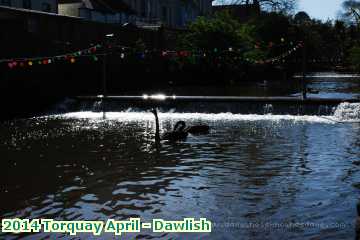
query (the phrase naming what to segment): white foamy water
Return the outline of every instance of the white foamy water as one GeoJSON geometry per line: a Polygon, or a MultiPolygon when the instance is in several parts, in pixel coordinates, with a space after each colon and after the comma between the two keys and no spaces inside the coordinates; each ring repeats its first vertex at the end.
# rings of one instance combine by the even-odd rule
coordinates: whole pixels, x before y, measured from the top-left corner
{"type": "MultiPolygon", "coordinates": [[[[334,114],[331,116],[290,115],[277,115],[267,114],[263,115],[257,114],[244,114],[222,113],[215,114],[211,113],[177,113],[173,111],[159,113],[159,118],[162,120],[193,120],[216,121],[281,121],[283,120],[297,122],[323,123],[330,124],[341,122],[360,122],[360,103],[341,103],[335,110],[334,114]]],[[[105,112],[107,113],[87,111],[79,112],[74,112],[51,116],[49,117],[55,117],[69,119],[73,118],[78,119],[89,119],[98,120],[106,118],[107,120],[126,121],[133,121],[154,120],[153,114],[149,112],[134,112],[130,110],[118,112],[105,112]]]]}
{"type": "MultiPolygon", "coordinates": [[[[303,122],[324,123],[333,124],[336,119],[329,118],[325,118],[321,116],[307,116],[285,115],[273,115],[269,114],[265,115],[253,114],[244,114],[222,113],[217,114],[205,113],[177,113],[169,112],[163,113],[159,112],[159,118],[162,120],[191,120],[220,121],[280,121],[284,120],[298,122],[303,122]]],[[[144,112],[128,112],[106,112],[105,116],[107,120],[128,121],[135,121],[150,120],[154,120],[154,117],[152,113],[144,112]]],[[[104,115],[102,112],[89,112],[75,112],[58,115],[54,117],[67,118],[97,119],[102,119],[104,115]]]]}
{"type": "MultiPolygon", "coordinates": [[[[331,72],[327,73],[311,73],[306,75],[307,78],[355,78],[360,77],[360,75],[358,74],[346,74],[340,73],[331,72]]],[[[301,78],[304,76],[300,75],[296,75],[293,77],[297,78],[301,78]]]]}
{"type": "Polygon", "coordinates": [[[336,119],[340,121],[360,121],[360,104],[358,103],[341,103],[336,109],[334,113],[335,120],[336,119]]]}

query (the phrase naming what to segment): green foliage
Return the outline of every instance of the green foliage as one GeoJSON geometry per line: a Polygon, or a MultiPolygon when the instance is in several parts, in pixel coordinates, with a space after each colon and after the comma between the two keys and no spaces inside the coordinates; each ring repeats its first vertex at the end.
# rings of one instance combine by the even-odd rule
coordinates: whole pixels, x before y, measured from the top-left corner
{"type": "Polygon", "coordinates": [[[298,12],[294,17],[294,20],[296,24],[306,24],[306,23],[311,21],[311,19],[307,13],[303,11],[298,12]]]}
{"type": "Polygon", "coordinates": [[[145,51],[146,47],[146,45],[144,41],[140,38],[135,42],[135,47],[136,51],[141,52],[145,51]]]}
{"type": "Polygon", "coordinates": [[[227,12],[222,12],[217,14],[212,18],[200,17],[194,22],[189,26],[189,31],[181,40],[181,44],[182,46],[192,50],[207,50],[211,51],[216,49],[220,51],[222,50],[226,50],[230,48],[234,48],[239,49],[247,47],[252,40],[253,42],[253,27],[246,24],[241,24],[236,20],[227,12]]]}
{"type": "Polygon", "coordinates": [[[357,30],[352,26],[348,26],[342,21],[337,20],[334,23],[330,21],[324,22],[317,20],[312,19],[311,21],[307,21],[302,24],[296,24],[298,30],[298,34],[297,38],[299,39],[303,38],[306,43],[307,49],[307,55],[308,59],[320,60],[324,62],[331,62],[334,60],[340,60],[344,61],[348,58],[349,50],[356,44],[357,40],[357,30]]]}
{"type": "Polygon", "coordinates": [[[291,37],[289,33],[290,29],[290,25],[289,18],[282,14],[274,12],[266,13],[266,12],[261,14],[258,18],[256,18],[248,23],[253,25],[258,39],[265,42],[279,42],[281,38],[285,38],[288,42],[291,37]]]}
{"type": "MultiPolygon", "coordinates": [[[[197,51],[210,53],[209,57],[214,56],[214,60],[221,55],[221,61],[229,65],[234,69],[238,67],[239,63],[242,64],[241,60],[248,59],[251,61],[259,61],[279,56],[292,49],[292,46],[300,42],[305,42],[306,48],[306,56],[311,61],[316,59],[316,62],[331,63],[339,59],[344,63],[349,63],[355,68],[360,69],[359,58],[359,47],[352,46],[360,46],[359,28],[353,25],[349,25],[342,21],[330,22],[332,21],[323,22],[319,20],[311,19],[306,12],[300,12],[294,16],[290,16],[277,12],[263,12],[246,22],[239,22],[238,18],[230,14],[230,12],[224,11],[216,13],[213,17],[200,17],[194,22],[190,24],[189,29],[180,39],[179,48],[193,51],[197,51]],[[227,61],[226,56],[220,54],[230,49],[235,49],[233,53],[239,61],[227,61]]],[[[292,56],[298,60],[302,58],[302,50],[292,56]]]]}
{"type": "Polygon", "coordinates": [[[247,59],[256,60],[254,61],[258,60],[262,60],[266,58],[266,54],[265,52],[258,49],[252,49],[254,50],[250,50],[244,53],[244,58],[247,59]]]}
{"type": "Polygon", "coordinates": [[[360,71],[360,46],[354,46],[354,47],[350,49],[349,54],[350,52],[348,59],[349,63],[350,63],[352,68],[357,71],[360,71]]]}

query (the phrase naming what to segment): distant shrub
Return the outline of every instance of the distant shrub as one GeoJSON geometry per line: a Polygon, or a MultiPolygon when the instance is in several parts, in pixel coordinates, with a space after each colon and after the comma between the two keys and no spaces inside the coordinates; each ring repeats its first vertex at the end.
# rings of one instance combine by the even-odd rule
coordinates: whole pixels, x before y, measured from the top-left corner
{"type": "Polygon", "coordinates": [[[360,71],[360,46],[355,46],[351,48],[349,52],[350,52],[349,55],[348,60],[352,68],[357,71],[360,71]]]}

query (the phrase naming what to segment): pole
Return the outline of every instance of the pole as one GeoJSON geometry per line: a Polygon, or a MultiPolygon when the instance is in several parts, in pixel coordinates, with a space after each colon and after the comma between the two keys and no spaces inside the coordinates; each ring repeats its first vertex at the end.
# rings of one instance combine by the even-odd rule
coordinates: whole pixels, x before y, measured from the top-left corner
{"type": "Polygon", "coordinates": [[[107,56],[106,52],[103,56],[103,74],[102,78],[103,96],[101,103],[103,112],[103,119],[106,119],[106,109],[105,104],[106,106],[105,100],[107,92],[107,76],[106,72],[107,68],[107,56]]]}
{"type": "Polygon", "coordinates": [[[107,64],[108,56],[109,52],[111,54],[107,49],[111,47],[107,45],[111,43],[109,39],[113,38],[114,36],[113,32],[105,35],[105,42],[104,40],[105,45],[105,49],[103,57],[103,74],[102,78],[103,96],[102,102],[103,110],[103,116],[105,120],[106,110],[106,106],[105,108],[106,103],[105,102],[107,94],[107,64]]]}
{"type": "Polygon", "coordinates": [[[106,80],[107,76],[106,74],[107,66],[107,55],[106,52],[103,56],[103,74],[102,78],[103,96],[105,97],[107,93],[107,78],[106,80]]]}
{"type": "Polygon", "coordinates": [[[307,97],[307,91],[306,74],[306,65],[307,61],[306,50],[306,46],[305,41],[304,41],[302,49],[302,97],[304,101],[307,97]]]}

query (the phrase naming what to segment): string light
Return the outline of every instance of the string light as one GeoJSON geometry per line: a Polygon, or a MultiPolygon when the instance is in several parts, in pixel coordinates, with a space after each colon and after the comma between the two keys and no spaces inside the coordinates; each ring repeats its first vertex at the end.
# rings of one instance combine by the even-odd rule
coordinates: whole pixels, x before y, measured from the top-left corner
{"type": "MultiPolygon", "coordinates": [[[[91,57],[94,61],[98,61],[97,54],[93,53],[102,45],[97,45],[90,48],[74,52],[56,56],[40,58],[25,58],[9,60],[0,59],[0,63],[5,62],[10,69],[14,68],[19,65],[20,67],[27,66],[33,66],[36,62],[40,65],[45,65],[53,63],[55,60],[69,60],[70,63],[75,63],[77,57],[91,57]]],[[[243,58],[240,56],[232,56],[235,61],[242,60],[248,62],[252,64],[266,64],[278,62],[283,62],[284,59],[303,46],[302,41],[295,45],[291,42],[291,48],[276,57],[265,59],[258,60],[247,58],[243,58]]],[[[194,52],[185,50],[179,51],[169,51],[165,50],[161,52],[161,56],[166,57],[172,57],[176,58],[183,57],[189,57],[190,63],[195,63],[196,59],[209,56],[207,51],[194,52]]],[[[145,59],[145,54],[150,53],[146,49],[144,52],[136,53],[137,56],[141,59],[145,59]]],[[[122,51],[124,51],[120,53],[120,58],[123,59],[125,58],[125,50],[130,48],[121,47],[122,51]]],[[[261,43],[257,41],[254,46],[255,50],[261,48],[261,43]]],[[[270,48],[274,46],[274,42],[269,42],[267,46],[270,48]]],[[[227,52],[234,52],[234,48],[229,47],[227,52]]],[[[214,48],[213,52],[217,53],[219,51],[218,48],[214,48]]],[[[217,61],[221,61],[222,56],[217,56],[217,61]]],[[[285,42],[285,38],[281,38],[281,42],[285,42]]],[[[236,49],[236,52],[240,52],[242,50],[236,49]]],[[[217,64],[221,65],[220,63],[217,64]]]]}
{"type": "Polygon", "coordinates": [[[12,60],[10,59],[0,59],[0,63],[4,63],[3,62],[7,63],[7,64],[9,68],[13,68],[17,66],[19,63],[19,66],[32,66],[36,63],[40,65],[45,65],[53,63],[55,59],[59,60],[66,59],[64,60],[70,59],[71,62],[74,62],[74,60],[71,61],[71,58],[74,58],[74,56],[84,56],[84,54],[94,52],[102,45],[99,44],[97,45],[87,49],[81,50],[79,50],[73,53],[71,53],[60,55],[49,57],[51,58],[45,57],[39,57],[21,58],[12,60]]]}

